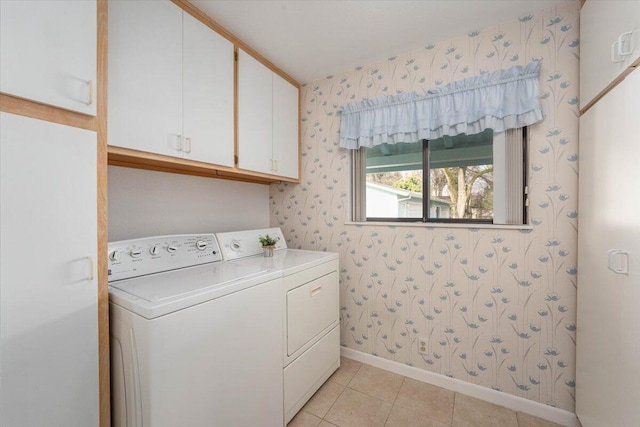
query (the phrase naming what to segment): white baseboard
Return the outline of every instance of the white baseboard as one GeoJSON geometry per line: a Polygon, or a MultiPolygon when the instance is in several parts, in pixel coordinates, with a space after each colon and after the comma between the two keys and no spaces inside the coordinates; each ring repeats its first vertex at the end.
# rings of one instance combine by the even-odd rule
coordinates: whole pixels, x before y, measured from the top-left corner
{"type": "Polygon", "coordinates": [[[569,427],[581,427],[579,420],[574,413],[537,402],[460,380],[385,359],[341,346],[341,355],[348,358],[404,376],[480,399],[488,402],[532,415],[536,417],[569,427]]]}

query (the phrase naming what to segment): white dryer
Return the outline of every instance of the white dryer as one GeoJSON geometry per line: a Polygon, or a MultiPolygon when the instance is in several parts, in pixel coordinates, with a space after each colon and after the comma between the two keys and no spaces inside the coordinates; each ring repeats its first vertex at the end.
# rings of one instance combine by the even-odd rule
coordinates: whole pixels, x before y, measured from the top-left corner
{"type": "Polygon", "coordinates": [[[282,373],[284,381],[284,423],[288,423],[318,389],[340,365],[339,294],[339,258],[337,253],[288,249],[282,231],[278,228],[271,228],[216,234],[225,260],[230,264],[246,267],[253,266],[271,272],[281,272],[282,276],[283,333],[282,360],[282,373]],[[277,241],[273,257],[265,257],[257,237],[268,235],[277,241]]]}
{"type": "Polygon", "coordinates": [[[282,319],[281,274],[258,265],[242,265],[223,262],[214,234],[155,237],[109,243],[109,284],[112,388],[112,422],[115,427],[236,426],[283,426],[282,319]]]}

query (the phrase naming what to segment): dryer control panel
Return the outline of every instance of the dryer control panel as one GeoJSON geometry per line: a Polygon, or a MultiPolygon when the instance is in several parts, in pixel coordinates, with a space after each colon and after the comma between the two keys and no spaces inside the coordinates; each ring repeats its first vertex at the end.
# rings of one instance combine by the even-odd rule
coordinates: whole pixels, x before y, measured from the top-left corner
{"type": "Polygon", "coordinates": [[[194,234],[190,235],[170,235],[111,242],[108,245],[108,278],[109,282],[203,264],[222,260],[222,255],[214,234],[194,234]]]}
{"type": "Polygon", "coordinates": [[[267,229],[259,229],[235,232],[219,233],[216,235],[220,244],[223,254],[225,260],[232,260],[262,254],[263,250],[259,241],[259,237],[268,235],[276,240],[275,250],[287,249],[287,245],[282,232],[280,228],[271,228],[267,229]]]}

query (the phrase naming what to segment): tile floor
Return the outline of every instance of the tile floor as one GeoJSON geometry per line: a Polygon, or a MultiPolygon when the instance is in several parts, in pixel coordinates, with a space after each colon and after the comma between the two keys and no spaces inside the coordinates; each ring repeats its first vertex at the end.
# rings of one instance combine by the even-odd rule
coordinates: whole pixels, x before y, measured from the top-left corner
{"type": "Polygon", "coordinates": [[[520,412],[515,412],[506,408],[405,377],[346,358],[341,358],[341,366],[316,393],[289,424],[288,427],[359,427],[391,426],[396,427],[493,427],[559,427],[558,425],[520,412]]]}

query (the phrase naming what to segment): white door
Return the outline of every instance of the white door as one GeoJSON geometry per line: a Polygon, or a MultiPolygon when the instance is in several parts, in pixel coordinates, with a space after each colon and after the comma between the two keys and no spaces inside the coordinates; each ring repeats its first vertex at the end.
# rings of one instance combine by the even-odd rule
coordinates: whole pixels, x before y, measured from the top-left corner
{"type": "Polygon", "coordinates": [[[98,364],[96,255],[97,249],[96,136],[94,132],[0,112],[0,404],[0,426],[18,426],[85,427],[98,425],[98,364]]]}
{"type": "Polygon", "coordinates": [[[239,159],[238,168],[263,173],[273,174],[272,139],[273,128],[272,121],[272,71],[239,48],[238,67],[238,155],[239,159]]]}
{"type": "Polygon", "coordinates": [[[234,167],[234,57],[233,44],[187,13],[183,13],[183,129],[185,139],[184,158],[225,166],[234,167]]]}
{"type": "Polygon", "coordinates": [[[293,85],[278,75],[273,74],[273,142],[274,174],[281,176],[298,179],[299,163],[299,138],[298,127],[299,107],[298,88],[293,85]]]}
{"type": "Polygon", "coordinates": [[[637,214],[640,209],[640,192],[637,188],[639,177],[636,161],[640,156],[638,137],[640,127],[636,112],[640,109],[640,72],[635,71],[582,116],[580,122],[580,209],[578,267],[578,316],[576,397],[577,401],[577,413],[584,427],[640,426],[640,328],[640,228],[637,214]],[[608,268],[628,268],[628,274],[617,274],[608,268]],[[628,254],[609,254],[609,250],[621,249],[628,254]]]}
{"type": "Polygon", "coordinates": [[[78,112],[91,115],[96,115],[95,90],[96,77],[97,15],[95,1],[0,1],[0,92],[78,112]]]}
{"type": "MultiPolygon", "coordinates": [[[[615,170],[615,180],[623,183],[617,194],[622,200],[619,206],[619,225],[616,246],[628,251],[628,275],[617,275],[622,285],[621,321],[620,325],[622,345],[618,361],[620,365],[622,380],[620,426],[640,426],[640,249],[640,224],[638,212],[640,212],[640,190],[637,185],[640,180],[637,162],[640,157],[640,121],[638,115],[640,108],[640,71],[636,70],[623,82],[624,100],[625,136],[617,152],[622,160],[617,162],[615,170]]],[[[613,262],[624,261],[614,259],[613,262]]]]}
{"type": "Polygon", "coordinates": [[[580,105],[582,109],[611,82],[622,72],[640,57],[640,1],[618,1],[588,0],[581,9],[580,32],[580,105]],[[628,55],[620,55],[620,50],[624,53],[630,52],[628,55]]]}
{"type": "Polygon", "coordinates": [[[109,5],[108,128],[109,145],[172,156],[182,157],[182,10],[170,1],[111,1],[109,5]]]}

